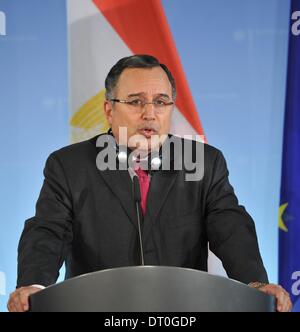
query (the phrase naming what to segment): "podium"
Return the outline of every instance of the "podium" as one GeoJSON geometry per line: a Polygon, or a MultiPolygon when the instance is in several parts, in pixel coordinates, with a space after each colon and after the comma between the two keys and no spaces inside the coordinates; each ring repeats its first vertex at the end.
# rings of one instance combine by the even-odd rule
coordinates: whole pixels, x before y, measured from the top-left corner
{"type": "Polygon", "coordinates": [[[82,312],[86,311],[97,312],[203,312],[207,311],[222,312],[267,312],[274,311],[275,305],[274,298],[237,281],[192,269],[162,266],[137,266],[133,267],[124,267],[104,270],[79,276],[51,286],[30,296],[29,300],[31,312],[82,312]]]}

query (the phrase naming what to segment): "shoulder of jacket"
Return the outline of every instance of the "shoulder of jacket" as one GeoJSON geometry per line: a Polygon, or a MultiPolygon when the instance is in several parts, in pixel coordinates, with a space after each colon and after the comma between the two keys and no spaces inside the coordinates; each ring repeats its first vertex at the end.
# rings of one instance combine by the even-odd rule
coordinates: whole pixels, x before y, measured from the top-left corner
{"type": "Polygon", "coordinates": [[[82,155],[82,153],[88,152],[92,151],[96,149],[96,142],[97,138],[101,135],[99,135],[90,139],[80,142],[71,144],[63,147],[55,151],[50,154],[50,158],[52,156],[60,158],[63,158],[69,156],[73,156],[82,155]]]}

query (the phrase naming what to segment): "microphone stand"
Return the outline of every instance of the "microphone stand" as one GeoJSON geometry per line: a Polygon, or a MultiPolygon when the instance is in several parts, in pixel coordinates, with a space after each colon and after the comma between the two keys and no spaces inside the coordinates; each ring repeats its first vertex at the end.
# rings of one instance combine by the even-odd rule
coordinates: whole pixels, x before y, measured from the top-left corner
{"type": "Polygon", "coordinates": [[[137,175],[130,167],[128,170],[131,178],[133,182],[133,194],[136,207],[137,220],[138,226],[139,242],[141,257],[141,265],[143,266],[145,265],[144,260],[144,255],[142,238],[141,227],[140,215],[141,209],[140,210],[141,199],[141,195],[140,191],[139,180],[137,175]]]}

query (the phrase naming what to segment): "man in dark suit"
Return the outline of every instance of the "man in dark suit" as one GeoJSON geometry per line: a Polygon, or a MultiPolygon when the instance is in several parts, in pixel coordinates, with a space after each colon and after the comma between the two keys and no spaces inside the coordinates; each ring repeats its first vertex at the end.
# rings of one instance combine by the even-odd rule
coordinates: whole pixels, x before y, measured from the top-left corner
{"type": "MultiPolygon", "coordinates": [[[[122,58],[110,71],[105,81],[106,95],[104,110],[111,129],[108,135],[117,143],[115,147],[117,169],[100,170],[106,160],[102,158],[105,147],[99,144],[103,136],[66,147],[51,154],[48,159],[44,170],[45,180],[37,203],[35,216],[26,222],[19,245],[17,290],[11,294],[8,304],[9,311],[28,311],[28,295],[56,282],[60,268],[65,261],[67,278],[102,269],[141,264],[135,208],[132,193],[132,182],[128,170],[120,170],[119,150],[121,146],[128,146],[130,152],[138,146],[140,153],[137,157],[141,159],[142,152],[151,160],[151,151],[157,151],[159,158],[163,158],[162,152],[170,138],[183,147],[184,139],[168,137],[176,92],[174,79],[168,69],[151,56],[144,55],[122,58]],[[120,128],[126,129],[126,137],[120,132],[120,128]],[[159,140],[154,143],[153,136],[158,136],[159,140]]],[[[183,166],[181,170],[173,167],[179,159],[184,159],[185,149],[179,148],[184,154],[178,154],[178,149],[172,149],[169,155],[170,169],[165,171],[161,165],[156,171],[139,168],[143,212],[142,233],[145,264],[187,267],[207,271],[208,242],[211,249],[222,261],[228,276],[276,296],[278,311],[290,311],[291,305],[288,295],[280,286],[269,284],[259,251],[254,223],[244,208],[240,206],[229,182],[226,164],[221,152],[211,146],[192,141],[191,157],[195,155],[198,147],[203,152],[202,159],[195,162],[203,165],[203,177],[187,182],[188,170],[183,166]],[[146,187],[142,185],[142,176],[146,181],[146,187]]]]}

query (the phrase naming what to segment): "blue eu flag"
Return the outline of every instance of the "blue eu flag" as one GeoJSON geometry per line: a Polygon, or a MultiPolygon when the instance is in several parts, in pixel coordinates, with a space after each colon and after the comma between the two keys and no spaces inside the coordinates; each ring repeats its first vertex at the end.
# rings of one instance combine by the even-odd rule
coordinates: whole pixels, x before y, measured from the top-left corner
{"type": "Polygon", "coordinates": [[[292,0],[291,13],[291,26],[289,40],[289,49],[288,66],[284,131],[282,169],[281,192],[279,214],[279,283],[290,293],[294,306],[294,310],[300,311],[300,0],[292,0]]]}

